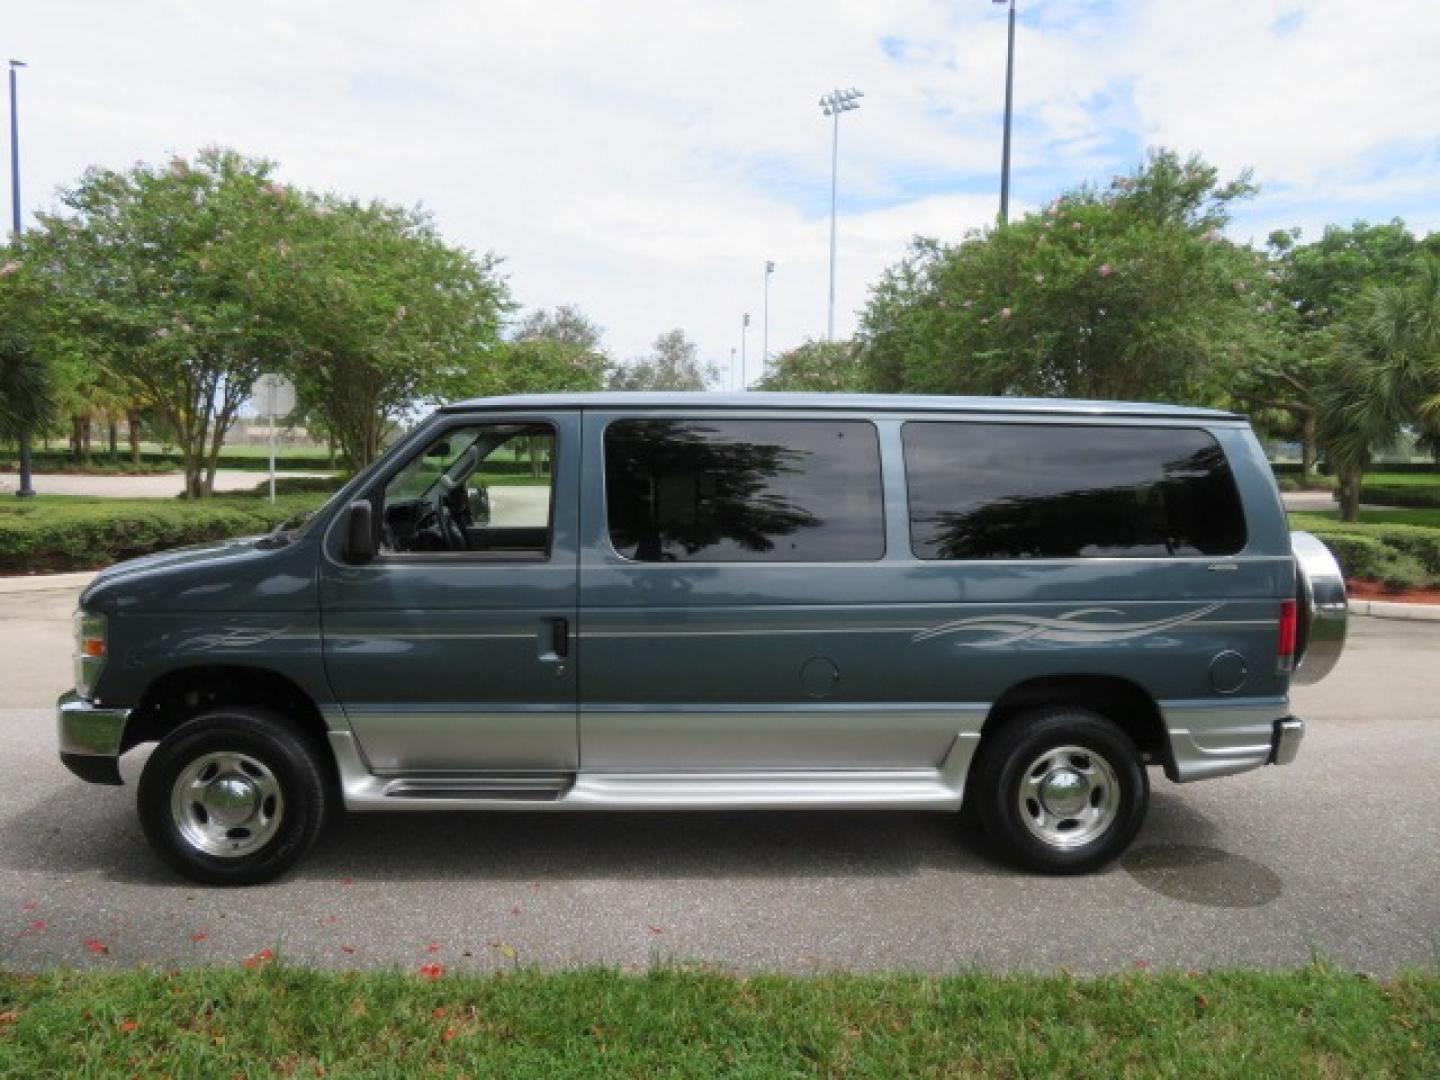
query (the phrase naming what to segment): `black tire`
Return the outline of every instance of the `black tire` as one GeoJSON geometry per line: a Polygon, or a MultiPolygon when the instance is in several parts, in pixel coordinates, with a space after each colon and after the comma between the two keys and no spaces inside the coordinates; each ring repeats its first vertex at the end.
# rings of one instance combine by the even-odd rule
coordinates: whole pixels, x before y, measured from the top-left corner
{"type": "MultiPolygon", "coordinates": [[[[178,873],[204,884],[234,886],[259,884],[275,879],[296,863],[309,849],[322,830],[333,800],[321,749],[278,714],[261,709],[229,708],[203,714],[181,725],[160,742],[144,767],[138,790],[138,812],[145,835],[157,854],[178,873]],[[215,754],[234,755],[263,778],[264,787],[253,791],[273,790],[272,812],[260,833],[242,841],[255,844],[254,850],[230,855],[211,854],[189,838],[171,805],[174,788],[188,768],[215,754]]],[[[218,820],[204,816],[208,828],[223,829],[218,820]]],[[[206,813],[202,808],[185,812],[192,820],[206,813]]],[[[249,778],[232,769],[243,785],[249,778]]],[[[249,831],[243,827],[231,830],[237,834],[249,831]]]]}
{"type": "MultiPolygon", "coordinates": [[[[992,844],[1002,857],[1028,870],[1053,874],[1077,874],[1093,871],[1110,863],[1125,851],[1143,823],[1149,796],[1148,776],[1141,755],[1131,739],[1115,723],[1092,711],[1075,707],[1051,707],[1018,714],[982,740],[966,798],[992,844]],[[1036,834],[1044,817],[1042,802],[1033,798],[1022,808],[1021,787],[1028,769],[1048,753],[1073,746],[1101,759],[1099,764],[1085,754],[1074,755],[1082,769],[1087,764],[1093,777],[1085,806],[1095,800],[1114,811],[1099,812],[1095,835],[1082,841],[1059,838],[1048,841],[1036,834]]],[[[1062,830],[1070,820],[1082,831],[1086,826],[1062,813],[1050,815],[1052,833],[1062,830]]]]}

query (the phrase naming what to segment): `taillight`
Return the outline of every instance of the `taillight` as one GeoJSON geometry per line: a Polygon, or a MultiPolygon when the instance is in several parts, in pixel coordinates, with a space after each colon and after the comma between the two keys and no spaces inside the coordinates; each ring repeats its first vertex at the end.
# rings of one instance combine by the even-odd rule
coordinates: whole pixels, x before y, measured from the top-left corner
{"type": "Polygon", "coordinates": [[[1298,621],[1297,601],[1293,599],[1281,601],[1278,630],[1277,657],[1277,670],[1283,674],[1293,671],[1297,643],[1298,621]]]}

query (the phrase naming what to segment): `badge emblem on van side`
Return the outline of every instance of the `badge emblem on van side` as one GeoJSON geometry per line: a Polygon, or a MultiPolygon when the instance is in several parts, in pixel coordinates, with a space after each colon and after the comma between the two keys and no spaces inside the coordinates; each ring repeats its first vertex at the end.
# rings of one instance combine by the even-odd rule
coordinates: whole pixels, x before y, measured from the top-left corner
{"type": "Polygon", "coordinates": [[[912,637],[912,643],[970,632],[986,635],[977,640],[959,642],[967,647],[990,648],[1010,645],[1022,641],[1037,641],[1060,644],[1105,644],[1138,638],[1191,623],[1218,609],[1220,604],[1211,604],[1180,615],[1145,622],[1125,622],[1109,620],[1095,620],[1094,616],[1125,616],[1124,612],[1116,608],[1100,607],[1079,609],[1053,617],[1018,614],[984,615],[953,621],[919,632],[912,637]]]}

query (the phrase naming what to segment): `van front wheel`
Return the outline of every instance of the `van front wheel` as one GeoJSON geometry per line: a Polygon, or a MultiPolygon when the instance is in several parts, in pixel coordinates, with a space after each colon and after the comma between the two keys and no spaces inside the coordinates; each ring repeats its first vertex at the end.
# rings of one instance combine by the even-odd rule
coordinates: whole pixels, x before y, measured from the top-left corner
{"type": "Polygon", "coordinates": [[[1028,869],[1048,873],[1084,873],[1107,865],[1127,848],[1143,822],[1149,795],[1148,777],[1138,748],[1113,722],[1089,710],[1068,707],[1036,710],[1016,716],[982,742],[972,779],[972,790],[967,796],[989,838],[1002,855],[1028,869]]]}
{"type": "Polygon", "coordinates": [[[256,709],[232,708],[201,715],[181,725],[161,741],[146,764],[139,786],[138,807],[143,829],[154,850],[174,869],[193,880],[212,885],[249,885],[270,881],[292,866],[309,849],[323,827],[330,800],[319,757],[308,741],[276,714],[256,709]]]}

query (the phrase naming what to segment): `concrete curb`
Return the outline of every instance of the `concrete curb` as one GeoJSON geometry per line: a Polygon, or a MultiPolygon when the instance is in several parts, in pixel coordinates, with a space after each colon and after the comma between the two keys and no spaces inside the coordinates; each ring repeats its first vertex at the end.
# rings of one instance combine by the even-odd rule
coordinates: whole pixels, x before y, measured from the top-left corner
{"type": "MultiPolygon", "coordinates": [[[[1423,604],[1361,599],[1350,599],[1348,607],[1351,615],[1414,621],[1427,621],[1440,622],[1440,604],[1423,604]]],[[[12,577],[0,577],[0,595],[50,591],[83,589],[95,575],[92,571],[12,577]]]]}
{"type": "Polygon", "coordinates": [[[1351,599],[1348,604],[1350,614],[1401,620],[1440,622],[1440,605],[1357,599],[1351,599]]]}

